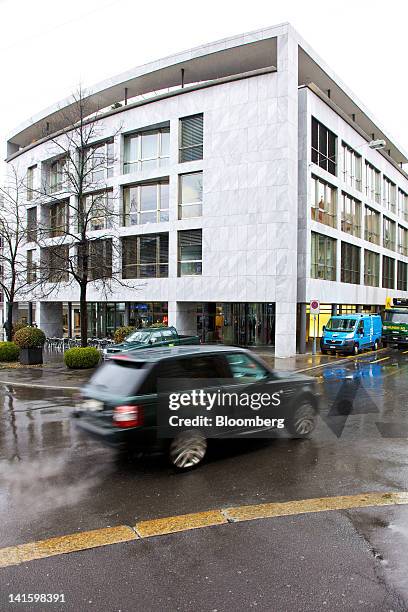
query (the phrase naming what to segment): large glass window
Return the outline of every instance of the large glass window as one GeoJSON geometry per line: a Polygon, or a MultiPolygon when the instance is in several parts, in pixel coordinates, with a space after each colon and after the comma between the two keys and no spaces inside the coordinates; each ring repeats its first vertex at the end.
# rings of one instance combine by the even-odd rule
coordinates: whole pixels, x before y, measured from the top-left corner
{"type": "Polygon", "coordinates": [[[167,180],[154,183],[148,183],[125,187],[123,191],[123,197],[124,217],[123,222],[125,226],[138,225],[168,221],[169,217],[169,182],[167,180]]]}
{"type": "Polygon", "coordinates": [[[184,174],[179,176],[179,219],[198,217],[202,215],[203,182],[203,172],[195,172],[197,173],[184,174]]]}
{"type": "Polygon", "coordinates": [[[37,166],[36,165],[29,167],[27,170],[27,196],[26,196],[28,201],[31,201],[33,198],[34,187],[36,179],[37,166]]]}
{"type": "Polygon", "coordinates": [[[53,162],[49,167],[49,189],[50,193],[54,193],[62,190],[66,184],[67,180],[67,174],[66,169],[67,165],[67,161],[65,157],[63,157],[53,162]]]}
{"type": "Polygon", "coordinates": [[[49,221],[49,236],[54,237],[63,236],[67,232],[68,226],[68,206],[67,201],[62,201],[60,202],[55,202],[48,207],[49,221]]]}
{"type": "Polygon", "coordinates": [[[344,142],[342,144],[343,166],[343,181],[348,185],[360,191],[362,190],[362,157],[344,142]]]}
{"type": "Polygon", "coordinates": [[[342,195],[341,224],[341,230],[349,234],[357,237],[361,237],[361,204],[362,203],[343,192],[342,195]]]}
{"type": "Polygon", "coordinates": [[[406,221],[408,221],[408,196],[406,193],[399,189],[398,192],[398,213],[400,217],[406,221]]]}
{"type": "Polygon", "coordinates": [[[180,163],[189,161],[198,160],[203,158],[203,114],[198,114],[180,119],[179,160],[180,163]]]}
{"type": "Polygon", "coordinates": [[[379,254],[369,250],[364,250],[364,284],[368,286],[379,287],[379,272],[380,258],[379,254]]]}
{"type": "Polygon", "coordinates": [[[114,145],[113,141],[109,141],[99,144],[91,148],[87,152],[87,163],[88,173],[87,177],[89,182],[93,183],[104,180],[113,176],[114,156],[114,145]]]}
{"type": "Polygon", "coordinates": [[[337,139],[336,135],[313,117],[312,118],[312,162],[336,176],[336,143],[337,139]]]}
{"type": "Polygon", "coordinates": [[[312,232],[311,241],[311,274],[312,278],[328,280],[336,280],[336,240],[327,236],[312,232]]]}
{"type": "Polygon", "coordinates": [[[408,230],[402,226],[398,225],[398,252],[403,255],[408,256],[408,230]]]}
{"type": "Polygon", "coordinates": [[[88,242],[88,275],[91,280],[104,279],[112,278],[112,239],[96,239],[88,242]]]}
{"type": "Polygon", "coordinates": [[[337,223],[337,189],[326,182],[312,175],[312,199],[311,216],[313,220],[322,223],[331,227],[335,227],[337,223]]]}
{"type": "Polygon", "coordinates": [[[396,224],[390,219],[384,216],[383,219],[383,246],[390,250],[396,250],[396,224]]]}
{"type": "Polygon", "coordinates": [[[113,191],[104,191],[85,196],[84,201],[84,213],[86,216],[86,226],[89,231],[93,231],[112,228],[114,224],[114,208],[113,191]]]}
{"type": "Polygon", "coordinates": [[[168,276],[168,233],[160,233],[126,237],[122,239],[122,277],[125,279],[138,278],[156,278],[168,276]]]}
{"type": "Polygon", "coordinates": [[[365,208],[365,229],[364,234],[365,240],[378,245],[380,244],[380,213],[376,211],[370,207],[366,205],[365,208]]]}
{"type": "Polygon", "coordinates": [[[380,204],[381,198],[381,174],[376,168],[366,161],[365,166],[365,176],[366,194],[367,198],[380,204]]]}
{"type": "Polygon", "coordinates": [[[394,213],[396,212],[396,185],[385,176],[383,178],[383,206],[387,209],[394,213]]]}
{"type": "Polygon", "coordinates": [[[179,276],[194,275],[202,275],[202,229],[198,230],[187,230],[178,232],[178,272],[179,276]]]}
{"type": "Polygon", "coordinates": [[[360,265],[361,249],[354,245],[342,241],[341,246],[341,281],[345,283],[360,284],[360,265]]]}
{"type": "Polygon", "coordinates": [[[27,250],[27,283],[31,284],[37,280],[37,266],[36,249],[27,250]]]}
{"type": "Polygon", "coordinates": [[[27,242],[32,242],[36,240],[37,236],[37,207],[27,208],[27,242]]]}
{"type": "Polygon", "coordinates": [[[395,289],[395,260],[392,258],[383,255],[382,283],[382,287],[384,288],[395,289]]]}
{"type": "Polygon", "coordinates": [[[168,127],[157,130],[144,131],[124,136],[124,166],[123,170],[125,174],[143,170],[161,168],[167,166],[169,162],[169,151],[170,131],[168,127]]]}
{"type": "Polygon", "coordinates": [[[45,248],[41,250],[41,258],[42,276],[45,281],[54,283],[67,282],[69,277],[68,273],[69,257],[69,249],[68,245],[58,245],[51,247],[45,248]]]}
{"type": "Polygon", "coordinates": [[[403,291],[407,291],[407,276],[408,264],[404,263],[405,262],[398,261],[397,266],[397,289],[403,291]]]}

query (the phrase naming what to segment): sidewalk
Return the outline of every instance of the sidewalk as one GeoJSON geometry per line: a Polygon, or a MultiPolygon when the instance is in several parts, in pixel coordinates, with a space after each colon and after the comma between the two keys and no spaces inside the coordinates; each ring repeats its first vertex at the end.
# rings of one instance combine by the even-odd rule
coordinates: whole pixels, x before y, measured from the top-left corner
{"type": "MultiPolygon", "coordinates": [[[[57,389],[77,391],[89,379],[94,370],[69,370],[63,363],[61,353],[56,354],[44,353],[45,362],[42,366],[22,367],[1,367],[0,372],[0,384],[7,384],[24,387],[57,389]]],[[[325,364],[342,360],[339,358],[318,354],[314,356],[310,354],[300,355],[289,358],[275,358],[270,351],[262,349],[253,351],[272,367],[278,370],[297,371],[311,370],[325,364]]]]}

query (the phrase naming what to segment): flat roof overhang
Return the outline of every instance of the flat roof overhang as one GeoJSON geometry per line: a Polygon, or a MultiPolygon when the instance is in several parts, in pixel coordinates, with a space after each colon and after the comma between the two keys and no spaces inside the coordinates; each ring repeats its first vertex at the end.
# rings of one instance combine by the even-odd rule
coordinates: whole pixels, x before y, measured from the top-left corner
{"type": "MultiPolygon", "coordinates": [[[[299,48],[298,75],[298,86],[313,84],[335,104],[369,139],[385,139],[391,160],[398,165],[408,163],[408,155],[346,86],[289,24],[285,23],[268,28],[229,38],[171,56],[133,69],[96,85],[85,92],[89,114],[108,108],[114,103],[159,91],[162,96],[164,89],[178,88],[177,92],[181,94],[182,69],[184,85],[191,92],[191,84],[216,83],[225,78],[241,75],[263,69],[278,66],[277,47],[277,37],[289,33],[295,38],[299,48]]],[[[29,146],[72,124],[73,101],[72,96],[35,115],[17,128],[8,138],[8,154],[10,160],[29,146]]],[[[159,96],[152,96],[149,101],[155,101],[159,96]]]]}

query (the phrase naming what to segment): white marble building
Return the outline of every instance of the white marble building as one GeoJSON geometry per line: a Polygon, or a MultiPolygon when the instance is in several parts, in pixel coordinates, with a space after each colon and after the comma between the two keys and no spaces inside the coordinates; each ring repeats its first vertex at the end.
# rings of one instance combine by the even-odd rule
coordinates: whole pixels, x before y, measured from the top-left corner
{"type": "MultiPolygon", "coordinates": [[[[205,340],[254,345],[272,344],[278,357],[294,355],[299,337],[302,351],[308,331],[306,304],[315,297],[330,309],[336,305],[354,309],[383,306],[386,295],[407,295],[408,231],[408,201],[399,192],[408,194],[408,178],[402,167],[408,160],[406,154],[288,23],[216,42],[147,64],[90,88],[87,101],[95,108],[107,108],[102,117],[103,133],[97,142],[113,138],[115,163],[105,183],[117,196],[114,204],[121,215],[126,204],[129,185],[140,191],[147,185],[163,185],[157,188],[168,200],[168,214],[153,219],[139,211],[132,222],[115,230],[118,241],[130,236],[163,235],[168,262],[165,275],[153,266],[143,279],[128,279],[126,287],[115,287],[107,302],[94,287],[89,290],[90,324],[93,334],[104,335],[120,323],[134,322],[135,316],[147,321],[166,320],[182,333],[202,333],[205,340]],[[128,141],[131,135],[158,134],[157,158],[166,146],[165,161],[129,163],[128,141]],[[196,151],[191,161],[181,161],[180,142],[183,119],[192,117],[203,123],[202,154],[196,151]],[[203,193],[195,198],[195,213],[182,214],[182,185],[198,176],[203,193]],[[366,186],[366,161],[380,172],[381,196],[366,186]],[[189,250],[182,251],[183,240],[199,242],[201,229],[201,260],[196,246],[194,262],[187,263],[189,250]],[[378,212],[379,232],[367,232],[366,208],[378,212]],[[384,150],[372,150],[369,143],[380,138],[386,141],[384,150]],[[366,249],[378,255],[378,272],[366,271],[377,259],[365,254],[366,249]],[[394,278],[390,261],[386,260],[386,279],[382,278],[384,255],[394,261],[394,278]],[[350,172],[344,171],[343,157],[351,158],[350,172]],[[343,192],[355,203],[343,206],[343,192]],[[384,216],[392,237],[384,236],[384,216]],[[312,120],[319,143],[312,141],[312,120]],[[340,246],[343,241],[358,249],[340,246]],[[392,203],[392,189],[396,195],[396,204],[392,203]]],[[[9,136],[7,161],[23,173],[33,167],[31,180],[40,182],[56,153],[48,135],[64,126],[64,111],[72,103],[66,99],[27,121],[9,136]]],[[[62,284],[57,294],[40,298],[33,296],[36,323],[50,335],[62,335],[64,321],[67,333],[76,333],[78,295],[62,284]]],[[[26,246],[31,258],[40,257],[34,242],[26,246]]],[[[140,276],[142,259],[134,262],[140,276]]],[[[18,317],[28,305],[20,304],[18,317]]],[[[27,211],[34,206],[27,200],[27,211]]]]}

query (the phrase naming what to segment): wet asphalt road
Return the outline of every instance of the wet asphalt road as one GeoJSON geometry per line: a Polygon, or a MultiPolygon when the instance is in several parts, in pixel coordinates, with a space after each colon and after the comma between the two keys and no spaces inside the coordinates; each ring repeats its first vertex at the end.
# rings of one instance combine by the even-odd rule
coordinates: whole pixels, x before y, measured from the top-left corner
{"type": "MultiPolygon", "coordinates": [[[[125,458],[83,436],[70,418],[72,404],[71,395],[29,388],[0,388],[0,547],[117,524],[133,525],[139,520],[236,505],[378,491],[408,491],[407,443],[408,433],[408,354],[393,352],[388,355],[368,353],[365,357],[313,371],[321,387],[323,411],[316,432],[311,440],[230,441],[214,449],[207,463],[195,472],[174,474],[163,457],[125,458]]],[[[0,570],[0,590],[3,596],[9,592],[66,592],[67,600],[64,610],[242,610],[254,607],[261,610],[408,610],[407,568],[408,507],[388,507],[262,520],[254,523],[211,528],[61,556],[0,570]]]]}

